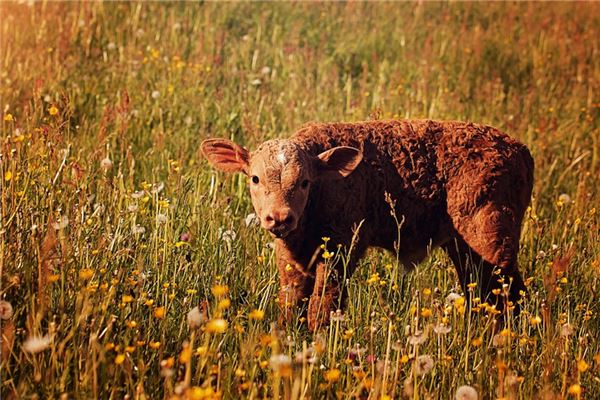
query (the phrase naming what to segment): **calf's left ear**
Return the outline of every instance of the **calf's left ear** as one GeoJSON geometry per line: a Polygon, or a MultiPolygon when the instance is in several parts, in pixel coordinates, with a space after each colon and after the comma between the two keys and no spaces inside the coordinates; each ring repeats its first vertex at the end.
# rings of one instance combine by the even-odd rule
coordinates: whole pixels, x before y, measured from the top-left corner
{"type": "Polygon", "coordinates": [[[322,179],[337,179],[345,177],[351,174],[360,163],[362,159],[362,152],[354,147],[340,146],[325,151],[318,155],[318,176],[322,179]]]}

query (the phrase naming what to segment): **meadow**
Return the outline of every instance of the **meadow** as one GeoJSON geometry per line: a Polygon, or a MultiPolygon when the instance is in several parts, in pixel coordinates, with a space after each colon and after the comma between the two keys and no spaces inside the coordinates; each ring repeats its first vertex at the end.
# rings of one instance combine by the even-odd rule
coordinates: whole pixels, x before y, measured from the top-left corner
{"type": "MultiPolygon", "coordinates": [[[[447,3],[283,3],[1,3],[0,11],[0,309],[2,340],[0,388],[2,399],[90,398],[117,399],[317,398],[422,399],[600,399],[600,5],[592,3],[447,3]],[[199,142],[213,136],[230,138],[251,148],[265,139],[287,136],[309,121],[355,121],[388,118],[458,119],[490,124],[523,141],[532,152],[536,167],[533,198],[524,222],[519,261],[530,293],[521,315],[503,328],[494,327],[492,310],[460,290],[453,264],[438,250],[415,271],[407,275],[389,254],[372,250],[348,283],[349,303],[327,328],[312,335],[300,319],[288,326],[278,325],[278,280],[270,238],[247,217],[252,212],[245,176],[217,173],[200,157],[199,142]]],[[[328,242],[328,249],[342,258],[345,251],[328,242]]]]}

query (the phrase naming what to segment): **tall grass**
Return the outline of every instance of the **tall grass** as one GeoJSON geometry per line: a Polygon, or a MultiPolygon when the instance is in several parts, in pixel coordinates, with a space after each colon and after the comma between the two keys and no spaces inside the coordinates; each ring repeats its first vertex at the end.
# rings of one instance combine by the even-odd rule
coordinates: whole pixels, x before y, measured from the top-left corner
{"type": "Polygon", "coordinates": [[[2,398],[207,398],[268,397],[453,398],[460,385],[471,385],[482,398],[596,398],[600,396],[600,337],[598,285],[600,266],[600,127],[600,8],[594,4],[224,4],[44,3],[1,3],[0,68],[1,131],[0,152],[0,255],[2,334],[1,388],[2,398]],[[534,196],[524,224],[520,265],[528,280],[530,296],[519,319],[503,331],[494,328],[488,307],[464,301],[476,292],[460,293],[452,263],[440,252],[407,276],[388,254],[372,251],[349,282],[350,303],[328,328],[312,336],[301,323],[278,326],[277,276],[269,237],[244,219],[251,211],[244,177],[216,174],[199,156],[198,143],[209,136],[228,137],[250,147],[268,138],[286,136],[308,121],[362,120],[372,118],[425,118],[470,120],[500,127],[528,145],[537,163],[534,196]]]}

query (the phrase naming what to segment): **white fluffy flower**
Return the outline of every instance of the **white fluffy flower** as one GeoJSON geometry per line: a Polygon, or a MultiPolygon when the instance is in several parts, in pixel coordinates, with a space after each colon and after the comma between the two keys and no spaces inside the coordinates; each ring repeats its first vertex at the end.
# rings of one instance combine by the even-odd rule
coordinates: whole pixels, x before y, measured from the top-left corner
{"type": "Polygon", "coordinates": [[[160,92],[158,90],[154,90],[153,92],[152,90],[151,97],[154,99],[158,99],[160,96],[160,92]]]}
{"type": "Polygon", "coordinates": [[[476,390],[472,387],[467,385],[463,385],[458,388],[455,395],[455,400],[478,400],[478,394],[476,390]]]}
{"type": "Polygon", "coordinates": [[[417,357],[415,361],[414,369],[416,376],[421,376],[426,374],[431,371],[435,363],[433,358],[429,355],[422,355],[417,357]]]}
{"type": "Polygon", "coordinates": [[[48,335],[42,337],[38,336],[34,336],[30,337],[24,342],[22,347],[25,352],[32,353],[34,354],[46,350],[50,345],[52,338],[48,335]]]}
{"type": "Polygon", "coordinates": [[[101,160],[100,164],[101,168],[105,171],[107,171],[112,168],[113,162],[107,157],[102,160],[101,160]]]}
{"type": "Polygon", "coordinates": [[[62,216],[58,218],[57,221],[52,224],[53,228],[57,230],[59,230],[63,229],[67,227],[69,223],[69,220],[67,216],[62,216]]]}
{"type": "Polygon", "coordinates": [[[6,320],[10,319],[13,315],[13,309],[12,304],[7,301],[4,300],[0,301],[0,319],[5,320],[6,320]]]}
{"type": "Polygon", "coordinates": [[[197,328],[206,320],[206,316],[202,314],[202,312],[198,309],[200,308],[196,306],[188,312],[187,317],[188,325],[192,328],[197,328]]]}

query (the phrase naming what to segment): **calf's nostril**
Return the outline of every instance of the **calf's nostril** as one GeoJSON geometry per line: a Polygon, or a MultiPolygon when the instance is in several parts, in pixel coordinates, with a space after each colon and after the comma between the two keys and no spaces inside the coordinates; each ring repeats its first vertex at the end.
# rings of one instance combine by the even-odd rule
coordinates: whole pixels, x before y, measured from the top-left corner
{"type": "Polygon", "coordinates": [[[269,222],[270,223],[274,221],[274,219],[272,215],[267,215],[265,218],[266,222],[269,222]]]}

